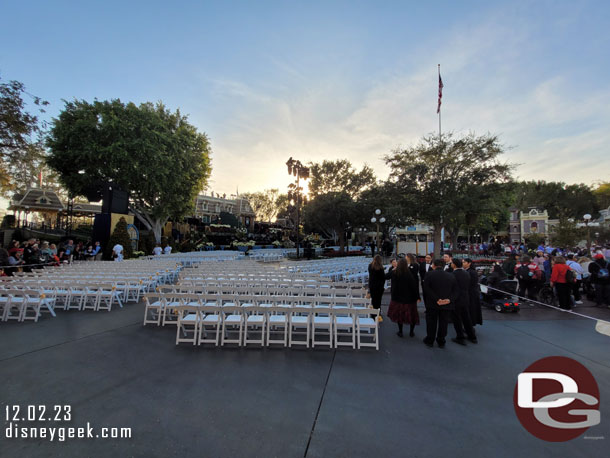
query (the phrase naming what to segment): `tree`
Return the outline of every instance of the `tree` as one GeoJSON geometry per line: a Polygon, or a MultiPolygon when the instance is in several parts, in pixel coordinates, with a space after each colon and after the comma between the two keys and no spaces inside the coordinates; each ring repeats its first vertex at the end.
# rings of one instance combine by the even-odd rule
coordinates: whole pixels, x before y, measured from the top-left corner
{"type": "Polygon", "coordinates": [[[330,192],[328,193],[319,195],[309,202],[304,209],[303,215],[306,227],[308,232],[320,232],[329,236],[331,235],[339,237],[340,252],[343,253],[345,244],[345,232],[347,228],[347,222],[352,220],[354,215],[355,207],[354,201],[348,193],[344,192],[330,192]]]}
{"type": "Polygon", "coordinates": [[[586,230],[578,226],[574,220],[570,218],[562,217],[557,225],[551,228],[550,235],[551,242],[556,246],[563,248],[570,248],[575,247],[578,243],[586,238],[586,230]]]}
{"type": "Polygon", "coordinates": [[[23,83],[16,81],[10,81],[6,83],[0,82],[0,192],[6,196],[8,192],[16,190],[20,185],[25,187],[32,182],[32,174],[24,177],[23,170],[33,171],[34,178],[38,172],[36,162],[41,163],[44,155],[42,147],[42,139],[44,124],[40,124],[37,116],[27,112],[24,96],[28,96],[38,108],[39,113],[44,113],[44,107],[49,103],[27,92],[23,83]]]}
{"type": "Polygon", "coordinates": [[[533,207],[546,209],[551,219],[557,219],[562,217],[571,218],[582,220],[583,215],[589,213],[593,215],[598,211],[599,207],[596,197],[590,187],[584,184],[578,184],[568,185],[562,182],[528,181],[530,182],[519,182],[515,183],[514,188],[516,199],[515,205],[522,211],[527,212],[529,208],[533,207]]]}
{"type": "Polygon", "coordinates": [[[242,194],[241,197],[247,199],[255,214],[258,221],[272,222],[276,218],[280,210],[278,206],[278,200],[280,196],[278,189],[268,189],[263,191],[242,194]]]}
{"type": "Polygon", "coordinates": [[[605,209],[610,208],[610,182],[601,182],[597,188],[592,191],[597,201],[599,209],[605,209]]]}
{"type": "MultiPolygon", "coordinates": [[[[447,218],[464,212],[463,206],[474,188],[507,182],[511,179],[510,173],[513,166],[498,160],[503,151],[496,136],[488,135],[478,137],[472,134],[456,140],[452,134],[446,134],[440,139],[435,135],[424,137],[419,144],[403,150],[397,150],[384,158],[390,169],[389,182],[394,184],[399,192],[406,196],[412,206],[412,212],[417,219],[434,227],[434,255],[440,256],[441,230],[445,227],[447,218]]],[[[478,213],[484,202],[479,203],[469,209],[478,213]]]]}
{"type": "Polygon", "coordinates": [[[169,218],[179,219],[192,210],[196,196],[204,187],[210,173],[210,145],[206,135],[198,132],[179,111],[171,113],[162,103],[124,104],[119,100],[86,102],[77,100],[68,102],[58,118],[53,120],[50,134],[47,141],[50,151],[47,162],[52,169],[58,172],[61,182],[72,195],[84,195],[92,183],[108,182],[130,192],[130,208],[149,230],[153,230],[157,243],[161,240],[162,228],[169,218]]]}
{"type": "Polygon", "coordinates": [[[311,198],[315,198],[316,196],[333,192],[345,192],[353,198],[358,198],[362,192],[370,188],[377,182],[373,171],[368,165],[364,165],[360,172],[356,171],[351,163],[347,160],[328,161],[326,160],[321,163],[309,163],[310,171],[309,194],[311,198]]]}
{"type": "Polygon", "coordinates": [[[116,244],[120,244],[124,248],[123,254],[125,259],[133,258],[133,253],[131,241],[129,234],[127,230],[127,223],[124,217],[121,217],[117,223],[112,233],[107,245],[105,252],[105,257],[108,259],[112,259],[112,252],[113,248],[116,244]]]}

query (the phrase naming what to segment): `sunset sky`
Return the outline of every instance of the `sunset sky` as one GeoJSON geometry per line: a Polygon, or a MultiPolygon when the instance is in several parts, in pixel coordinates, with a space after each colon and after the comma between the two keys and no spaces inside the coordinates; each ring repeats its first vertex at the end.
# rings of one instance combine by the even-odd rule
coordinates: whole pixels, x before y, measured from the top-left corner
{"type": "Polygon", "coordinates": [[[381,157],[397,147],[412,145],[425,134],[439,131],[436,111],[439,62],[444,84],[442,115],[443,131],[498,134],[507,151],[504,159],[521,164],[516,173],[518,178],[592,183],[610,176],[610,126],[609,39],[610,6],[602,1],[512,1],[498,2],[332,1],[284,2],[255,1],[8,2],[2,8],[0,67],[1,80],[16,79],[26,84],[28,91],[49,101],[48,118],[59,115],[65,99],[100,100],[118,98],[125,102],[163,101],[170,109],[180,109],[198,129],[209,136],[213,150],[211,191],[230,194],[276,187],[284,191],[290,180],[284,164],[290,155],[304,162],[346,158],[359,167],[368,162],[382,179],[388,174],[381,157]]]}

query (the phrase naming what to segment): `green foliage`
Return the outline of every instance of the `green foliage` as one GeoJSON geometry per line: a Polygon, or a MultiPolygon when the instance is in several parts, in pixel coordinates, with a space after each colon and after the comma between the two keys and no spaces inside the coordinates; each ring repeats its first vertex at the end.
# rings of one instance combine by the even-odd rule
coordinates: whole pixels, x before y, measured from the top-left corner
{"type": "Polygon", "coordinates": [[[574,220],[570,218],[562,217],[557,225],[551,228],[550,235],[551,242],[556,246],[564,248],[576,246],[582,240],[586,239],[586,230],[578,226],[574,220]]]}
{"type": "Polygon", "coordinates": [[[22,190],[35,180],[42,163],[44,155],[44,151],[42,147],[42,139],[44,124],[40,124],[37,116],[30,113],[26,110],[25,94],[30,97],[40,113],[44,113],[44,108],[48,103],[40,98],[32,95],[27,92],[23,83],[16,81],[0,82],[0,192],[4,195],[11,191],[22,190]]]}
{"type": "MultiPolygon", "coordinates": [[[[439,255],[440,239],[440,231],[451,218],[457,218],[464,214],[473,220],[495,206],[494,187],[510,181],[513,165],[498,161],[503,149],[496,136],[488,135],[477,137],[473,134],[455,140],[452,134],[446,134],[439,140],[438,136],[425,136],[419,144],[404,150],[397,150],[384,158],[391,170],[388,182],[394,187],[413,217],[434,226],[435,230],[435,254],[439,255]]],[[[453,222],[458,227],[464,223],[466,219],[453,222]]]]}
{"type": "Polygon", "coordinates": [[[537,234],[531,234],[526,237],[525,240],[526,247],[530,250],[535,250],[539,245],[544,244],[546,240],[545,236],[535,233],[537,234]]]}
{"type": "Polygon", "coordinates": [[[130,238],[127,229],[127,223],[125,218],[121,217],[117,223],[112,233],[105,250],[104,257],[107,259],[112,259],[112,252],[113,248],[117,243],[123,246],[123,255],[125,259],[133,257],[133,252],[130,238]]]}
{"type": "Polygon", "coordinates": [[[376,179],[373,170],[367,164],[358,173],[347,159],[331,161],[325,160],[321,163],[309,163],[310,171],[309,192],[310,198],[315,198],[316,196],[329,193],[344,192],[353,198],[358,198],[362,192],[370,188],[375,185],[376,179]]]}
{"type": "Polygon", "coordinates": [[[304,208],[303,215],[306,232],[319,232],[324,234],[329,237],[335,233],[339,238],[341,250],[343,250],[344,242],[344,234],[347,227],[347,222],[353,221],[356,213],[356,206],[351,196],[345,192],[332,192],[324,194],[318,195],[304,208]]]}
{"type": "Polygon", "coordinates": [[[596,199],[599,209],[605,209],[610,208],[610,182],[603,182],[598,185],[598,187],[592,191],[596,199]]]}
{"type": "Polygon", "coordinates": [[[590,187],[584,184],[580,184],[568,185],[562,182],[529,181],[527,182],[519,182],[514,184],[514,189],[516,201],[514,205],[522,211],[527,212],[530,207],[541,208],[547,210],[550,219],[557,219],[563,217],[581,220],[584,214],[589,213],[593,215],[599,210],[599,203],[590,187]]]}
{"type": "Polygon", "coordinates": [[[231,213],[223,211],[222,210],[219,214],[219,218],[221,222],[220,224],[227,224],[233,228],[237,228],[239,226],[239,222],[236,216],[231,213]]]}
{"type": "Polygon", "coordinates": [[[278,189],[268,189],[261,192],[247,193],[239,195],[244,198],[247,199],[254,212],[256,215],[256,220],[259,221],[269,222],[274,221],[276,217],[282,208],[278,205],[280,196],[278,189]]]}
{"type": "Polygon", "coordinates": [[[87,102],[77,100],[68,102],[58,118],[54,120],[47,143],[50,149],[48,165],[59,174],[61,183],[74,195],[84,195],[87,188],[91,183],[108,181],[130,192],[132,208],[148,229],[154,230],[156,240],[160,240],[162,227],[169,218],[179,218],[191,212],[196,196],[204,187],[210,173],[210,159],[211,149],[206,135],[198,132],[179,111],[171,112],[160,103],[156,104],[146,103],[137,106],[133,103],[123,104],[120,100],[87,102]]]}

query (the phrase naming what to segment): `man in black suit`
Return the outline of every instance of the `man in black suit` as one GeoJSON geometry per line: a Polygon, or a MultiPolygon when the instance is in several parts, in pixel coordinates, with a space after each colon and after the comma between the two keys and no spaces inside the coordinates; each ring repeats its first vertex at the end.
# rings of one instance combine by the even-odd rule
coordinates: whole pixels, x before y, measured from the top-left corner
{"type": "Polygon", "coordinates": [[[420,275],[419,275],[421,280],[422,286],[426,275],[429,270],[431,270],[432,266],[432,259],[431,255],[426,255],[425,258],[425,262],[420,263],[419,265],[420,271],[420,275]]]}
{"type": "Polygon", "coordinates": [[[470,317],[470,302],[469,295],[471,279],[470,274],[463,269],[463,264],[461,259],[452,259],[452,264],[453,274],[457,282],[459,290],[459,295],[452,313],[452,319],[456,333],[456,337],[451,340],[461,345],[466,345],[465,341],[467,336],[472,343],[477,343],[476,335],[470,317]],[[466,335],[464,335],[464,330],[466,335]]]}
{"type": "Polygon", "coordinates": [[[425,296],[427,335],[423,342],[431,348],[435,339],[436,339],[439,348],[444,348],[449,316],[459,296],[459,291],[456,279],[452,274],[443,270],[445,264],[442,259],[438,259],[433,262],[433,269],[426,274],[424,282],[424,290],[425,296]]]}
{"type": "Polygon", "coordinates": [[[452,255],[449,253],[445,253],[443,256],[444,266],[444,270],[448,272],[452,272],[453,270],[451,263],[452,261],[452,255]]]}

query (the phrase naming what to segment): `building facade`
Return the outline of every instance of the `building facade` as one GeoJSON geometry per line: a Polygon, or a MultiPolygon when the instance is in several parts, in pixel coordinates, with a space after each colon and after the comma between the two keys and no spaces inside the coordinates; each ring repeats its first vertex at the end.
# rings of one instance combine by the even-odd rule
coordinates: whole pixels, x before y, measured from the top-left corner
{"type": "Polygon", "coordinates": [[[235,216],[240,224],[247,228],[249,231],[253,231],[255,215],[248,201],[240,196],[233,196],[227,200],[226,195],[220,196],[214,196],[213,192],[210,196],[206,195],[198,195],[196,200],[195,213],[195,217],[199,218],[204,223],[210,223],[218,221],[221,212],[226,212],[235,216]]]}
{"type": "Polygon", "coordinates": [[[509,231],[508,231],[511,243],[520,243],[530,236],[536,234],[548,237],[552,227],[558,224],[558,220],[549,219],[547,210],[530,207],[527,212],[520,211],[515,208],[510,208],[509,231]]]}

